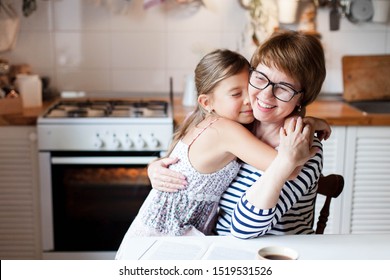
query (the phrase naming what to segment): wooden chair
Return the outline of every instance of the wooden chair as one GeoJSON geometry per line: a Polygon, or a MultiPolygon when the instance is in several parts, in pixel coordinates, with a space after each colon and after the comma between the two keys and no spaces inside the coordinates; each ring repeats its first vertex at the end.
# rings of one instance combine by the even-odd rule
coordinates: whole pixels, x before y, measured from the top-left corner
{"type": "Polygon", "coordinates": [[[321,209],[317,224],[315,234],[323,234],[328,220],[330,206],[332,198],[336,198],[342,193],[344,185],[344,179],[342,175],[335,174],[331,174],[326,176],[321,176],[318,183],[318,189],[317,193],[326,197],[324,204],[321,209]]]}

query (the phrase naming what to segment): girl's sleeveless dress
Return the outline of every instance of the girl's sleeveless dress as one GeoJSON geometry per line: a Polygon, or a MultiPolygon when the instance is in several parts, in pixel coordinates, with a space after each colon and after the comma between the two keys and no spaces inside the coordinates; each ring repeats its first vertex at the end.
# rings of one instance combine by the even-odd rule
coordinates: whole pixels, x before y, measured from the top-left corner
{"type": "Polygon", "coordinates": [[[192,167],[188,157],[189,148],[201,133],[213,123],[213,121],[199,133],[192,141],[189,145],[179,141],[169,157],[177,157],[181,160],[176,164],[170,166],[170,169],[177,171],[186,176],[188,184],[185,189],[172,193],[164,192],[153,189],[144,202],[137,216],[126,234],[125,239],[132,236],[156,236],[169,235],[173,236],[186,235],[210,234],[214,226],[214,222],[217,214],[218,203],[222,194],[227,188],[238,172],[240,165],[235,159],[221,169],[215,172],[207,174],[200,173],[192,167]]]}

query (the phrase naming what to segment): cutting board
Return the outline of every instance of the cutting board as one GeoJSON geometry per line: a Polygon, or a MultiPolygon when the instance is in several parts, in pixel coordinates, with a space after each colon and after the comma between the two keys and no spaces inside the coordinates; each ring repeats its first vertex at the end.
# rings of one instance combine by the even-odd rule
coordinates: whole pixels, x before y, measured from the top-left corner
{"type": "Polygon", "coordinates": [[[369,56],[344,56],[342,59],[343,81],[344,90],[343,94],[344,100],[349,101],[376,100],[390,99],[390,55],[371,55],[369,56]]]}

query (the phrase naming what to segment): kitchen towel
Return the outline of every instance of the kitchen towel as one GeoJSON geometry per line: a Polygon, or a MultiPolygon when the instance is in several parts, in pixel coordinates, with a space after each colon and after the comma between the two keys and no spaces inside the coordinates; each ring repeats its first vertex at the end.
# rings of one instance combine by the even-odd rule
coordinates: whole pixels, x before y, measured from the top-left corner
{"type": "Polygon", "coordinates": [[[18,32],[20,23],[19,17],[13,8],[11,3],[5,3],[4,1],[0,1],[0,52],[11,51],[15,47],[18,32]]]}

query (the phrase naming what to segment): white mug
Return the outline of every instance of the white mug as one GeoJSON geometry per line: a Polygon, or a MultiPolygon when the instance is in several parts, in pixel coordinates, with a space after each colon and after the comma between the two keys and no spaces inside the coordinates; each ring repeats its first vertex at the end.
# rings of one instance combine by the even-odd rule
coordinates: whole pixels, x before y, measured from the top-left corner
{"type": "Polygon", "coordinates": [[[25,108],[42,107],[42,81],[38,75],[18,74],[16,77],[16,85],[22,100],[23,107],[25,108]]]}
{"type": "Polygon", "coordinates": [[[372,0],[373,7],[374,11],[374,14],[372,20],[374,22],[382,23],[386,23],[388,21],[388,17],[390,8],[390,0],[372,0]]]}
{"type": "Polygon", "coordinates": [[[194,74],[189,74],[191,75],[187,75],[185,85],[185,87],[183,95],[182,103],[184,106],[188,106],[191,107],[196,105],[197,103],[197,92],[195,84],[195,79],[194,74]]]}
{"type": "Polygon", "coordinates": [[[279,21],[280,23],[289,24],[295,23],[297,18],[297,14],[299,1],[297,0],[278,0],[278,15],[279,21]]]}
{"type": "Polygon", "coordinates": [[[299,256],[298,252],[291,248],[282,246],[268,246],[262,248],[258,250],[257,255],[257,259],[264,260],[297,260],[299,256]]]}

